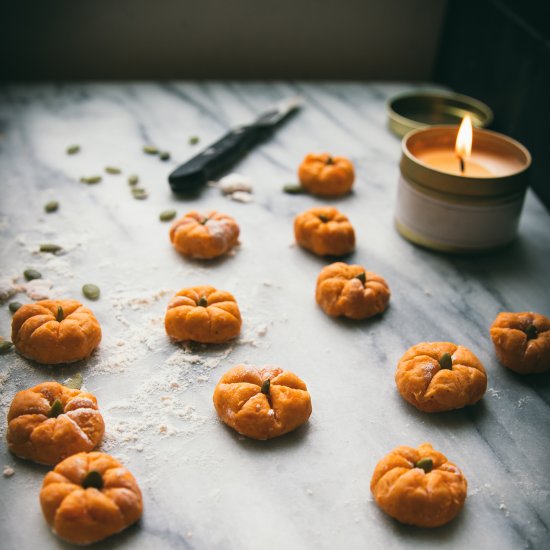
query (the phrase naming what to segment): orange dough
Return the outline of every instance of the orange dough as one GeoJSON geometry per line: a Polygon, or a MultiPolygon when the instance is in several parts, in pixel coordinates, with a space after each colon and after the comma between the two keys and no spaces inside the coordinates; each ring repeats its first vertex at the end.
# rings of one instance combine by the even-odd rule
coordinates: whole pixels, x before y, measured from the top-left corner
{"type": "Polygon", "coordinates": [[[242,435],[261,440],[269,439],[282,435],[295,429],[307,421],[312,411],[310,395],[304,382],[294,374],[276,367],[257,368],[252,366],[238,365],[225,373],[216,386],[213,397],[214,404],[219,417],[222,421],[242,435]]]}
{"type": "Polygon", "coordinates": [[[102,334],[100,326],[91,310],[74,300],[45,300],[23,305],[17,310],[12,319],[12,340],[17,350],[23,355],[40,363],[49,364],[69,363],[87,358],[100,343],[102,334]]]}
{"type": "Polygon", "coordinates": [[[475,355],[468,348],[448,342],[424,342],[411,347],[399,361],[395,377],[398,390],[402,397],[417,408],[426,412],[438,412],[461,408],[467,405],[472,405],[481,399],[486,391],[487,383],[487,378],[484,367],[475,355]]]}
{"type": "Polygon", "coordinates": [[[371,481],[371,490],[379,507],[392,517],[403,523],[424,527],[438,527],[451,521],[461,510],[465,502],[467,491],[467,482],[459,468],[448,460],[444,455],[434,450],[430,444],[426,443],[416,449],[405,446],[398,447],[385,456],[376,466],[371,481]]]}
{"type": "Polygon", "coordinates": [[[301,164],[298,171],[298,177],[303,188],[313,194],[323,196],[334,196],[343,195],[349,193],[353,185],[355,177],[354,169],[352,164],[347,158],[338,156],[334,157],[327,153],[317,154],[312,153],[307,155],[301,164]]]}

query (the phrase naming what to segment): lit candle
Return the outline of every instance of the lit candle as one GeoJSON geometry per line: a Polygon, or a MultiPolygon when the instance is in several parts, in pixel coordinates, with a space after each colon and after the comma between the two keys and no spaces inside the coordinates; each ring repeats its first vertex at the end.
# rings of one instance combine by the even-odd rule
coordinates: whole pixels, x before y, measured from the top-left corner
{"type": "Polygon", "coordinates": [[[401,167],[395,218],[398,231],[409,240],[426,247],[449,252],[476,252],[497,248],[509,243],[515,237],[527,185],[527,171],[531,162],[530,154],[522,145],[507,136],[486,130],[473,129],[469,117],[465,117],[458,131],[454,126],[432,126],[413,131],[403,137],[401,167]]]}

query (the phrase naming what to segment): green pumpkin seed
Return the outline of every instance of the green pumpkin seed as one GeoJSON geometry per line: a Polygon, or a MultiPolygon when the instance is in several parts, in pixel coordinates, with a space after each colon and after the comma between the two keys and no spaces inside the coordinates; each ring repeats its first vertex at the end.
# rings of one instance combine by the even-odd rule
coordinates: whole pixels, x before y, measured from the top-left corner
{"type": "Polygon", "coordinates": [[[207,298],[203,296],[203,297],[200,298],[197,304],[200,307],[207,307],[208,303],[208,302],[207,298]]]}
{"type": "Polygon", "coordinates": [[[129,185],[134,186],[135,184],[136,186],[139,181],[139,176],[134,174],[134,175],[129,176],[128,181],[129,185]]]}
{"type": "Polygon", "coordinates": [[[59,322],[63,321],[64,317],[64,312],[62,307],[60,306],[58,306],[56,317],[56,320],[59,322]]]}
{"type": "Polygon", "coordinates": [[[191,136],[189,139],[189,143],[190,145],[194,145],[198,144],[200,140],[198,136],[191,136]]]}
{"type": "Polygon", "coordinates": [[[146,199],[148,196],[148,194],[146,190],[142,188],[133,188],[132,190],[132,194],[135,199],[140,200],[146,199]]]}
{"type": "Polygon", "coordinates": [[[322,214],[321,214],[318,216],[320,220],[324,223],[325,223],[329,222],[329,218],[326,216],[322,214]]]}
{"type": "Polygon", "coordinates": [[[56,253],[62,250],[62,247],[58,245],[50,243],[40,244],[40,252],[49,253],[55,254],[56,253]]]}
{"type": "Polygon", "coordinates": [[[98,299],[100,295],[100,291],[99,287],[93,284],[85,284],[82,288],[82,292],[86,298],[90,299],[91,300],[96,300],[98,299]]]}
{"type": "Polygon", "coordinates": [[[425,473],[430,473],[433,468],[433,461],[431,458],[427,457],[420,460],[415,464],[415,468],[419,468],[423,469],[425,473]]]}
{"type": "Polygon", "coordinates": [[[37,271],[33,269],[28,269],[23,272],[24,278],[28,281],[29,281],[42,278],[42,274],[37,271]]]}
{"type": "Polygon", "coordinates": [[[67,387],[71,389],[79,389],[82,387],[83,381],[83,377],[81,373],[77,373],[66,382],[63,384],[67,387]]]}
{"type": "Polygon", "coordinates": [[[444,353],[439,360],[439,364],[441,369],[447,369],[452,370],[452,366],[453,362],[451,354],[447,353],[444,353]]]}
{"type": "Polygon", "coordinates": [[[18,302],[11,302],[8,307],[9,307],[10,312],[15,313],[21,306],[22,308],[22,304],[18,302]]]}
{"type": "Polygon", "coordinates": [[[355,277],[353,278],[359,279],[363,284],[363,286],[366,282],[366,274],[367,273],[363,272],[361,273],[355,277]]]}
{"type": "Polygon", "coordinates": [[[159,151],[156,147],[148,145],[147,145],[143,147],[143,152],[150,155],[156,155],[160,152],[159,151]]]}
{"type": "Polygon", "coordinates": [[[112,175],[117,175],[121,173],[121,169],[112,166],[109,166],[105,167],[105,172],[112,175]]]}
{"type": "Polygon", "coordinates": [[[301,185],[297,184],[287,184],[283,186],[283,190],[285,193],[292,194],[302,194],[306,193],[306,191],[301,185]]]}
{"type": "Polygon", "coordinates": [[[171,155],[170,154],[168,151],[163,151],[159,153],[159,157],[161,161],[169,160],[171,155]]]}
{"type": "Polygon", "coordinates": [[[44,205],[44,209],[46,213],[51,213],[57,211],[59,207],[59,202],[55,200],[51,200],[53,201],[50,201],[44,205]]]}
{"type": "Polygon", "coordinates": [[[537,338],[538,334],[538,332],[537,328],[533,325],[529,325],[524,331],[527,336],[528,341],[529,340],[537,338]]]}
{"type": "Polygon", "coordinates": [[[60,400],[56,399],[53,403],[50,410],[49,415],[50,418],[55,418],[62,414],[63,414],[64,410],[63,406],[60,400]]]}
{"type": "Polygon", "coordinates": [[[0,340],[0,354],[4,354],[8,352],[13,347],[13,343],[10,341],[4,340],[0,340]]]}
{"type": "Polygon", "coordinates": [[[176,214],[177,214],[175,210],[165,210],[159,214],[159,219],[164,222],[173,220],[176,216],[176,214]]]}
{"type": "Polygon", "coordinates": [[[93,488],[101,490],[103,486],[103,479],[101,475],[98,471],[90,470],[86,475],[82,481],[82,487],[86,489],[89,488],[93,488]]]}
{"type": "Polygon", "coordinates": [[[71,155],[78,154],[76,153],[80,152],[81,148],[80,146],[75,144],[68,147],[67,146],[66,153],[66,154],[71,155]]]}
{"type": "Polygon", "coordinates": [[[268,379],[264,381],[261,386],[261,393],[266,394],[264,395],[269,395],[270,391],[270,379],[268,379]]]}
{"type": "Polygon", "coordinates": [[[102,177],[99,175],[93,175],[95,176],[82,177],[81,176],[80,181],[87,184],[94,184],[98,183],[102,181],[102,177]]]}

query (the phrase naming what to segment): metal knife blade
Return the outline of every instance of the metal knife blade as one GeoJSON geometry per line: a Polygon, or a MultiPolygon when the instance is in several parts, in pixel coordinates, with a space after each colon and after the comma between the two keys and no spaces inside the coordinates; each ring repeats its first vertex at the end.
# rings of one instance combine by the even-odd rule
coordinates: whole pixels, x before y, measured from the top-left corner
{"type": "Polygon", "coordinates": [[[286,119],[302,105],[302,98],[294,97],[280,102],[274,107],[261,115],[249,124],[235,128],[226,134],[220,139],[180,166],[169,175],[169,183],[174,193],[194,193],[207,182],[220,176],[249,152],[256,144],[265,139],[286,119]]]}

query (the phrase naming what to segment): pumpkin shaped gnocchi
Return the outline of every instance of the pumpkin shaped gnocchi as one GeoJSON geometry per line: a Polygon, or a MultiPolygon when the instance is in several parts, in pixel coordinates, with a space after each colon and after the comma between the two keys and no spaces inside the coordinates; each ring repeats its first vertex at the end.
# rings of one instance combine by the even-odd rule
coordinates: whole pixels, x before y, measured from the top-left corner
{"type": "Polygon", "coordinates": [[[244,365],[238,365],[224,374],[215,388],[213,399],[218,416],[226,424],[241,434],[254,439],[265,440],[280,436],[295,429],[307,421],[312,411],[310,395],[304,382],[293,373],[271,366],[260,368],[244,365]]]}
{"type": "Polygon", "coordinates": [[[196,211],[192,211],[175,221],[170,229],[170,240],[178,252],[185,256],[198,259],[212,259],[226,254],[237,244],[240,230],[235,220],[229,216],[212,210],[204,214],[196,211]]]}
{"type": "Polygon", "coordinates": [[[411,347],[403,356],[398,363],[395,379],[399,392],[404,399],[417,408],[426,412],[440,412],[455,409],[474,404],[482,398],[486,390],[487,384],[487,378],[484,367],[477,357],[468,348],[448,342],[424,342],[411,347]]]}
{"type": "Polygon", "coordinates": [[[101,340],[101,328],[91,310],[75,300],[45,300],[23,305],[17,310],[12,319],[12,340],[17,350],[24,356],[43,364],[54,364],[75,362],[87,358],[99,344],[101,340]]]}
{"type": "Polygon", "coordinates": [[[327,315],[334,317],[344,316],[356,320],[365,319],[381,313],[386,310],[390,297],[390,290],[385,280],[374,272],[368,271],[360,265],[349,265],[342,262],[336,262],[323,268],[318,277],[316,291],[316,301],[327,315]]]}
{"type": "Polygon", "coordinates": [[[529,312],[502,312],[497,316],[490,329],[490,333],[497,357],[500,363],[506,367],[520,374],[537,373],[545,372],[550,370],[550,319],[540,314],[529,312]]]}
{"type": "Polygon", "coordinates": [[[97,452],[86,453],[82,452],[71,456],[61,462],[45,476],[40,494],[40,502],[44,516],[54,533],[63,539],[76,544],[90,544],[104,539],[127,528],[141,517],[143,508],[141,491],[133,475],[115,459],[108,454],[97,452]]]}
{"type": "Polygon", "coordinates": [[[351,253],[355,246],[355,232],[347,217],[333,207],[315,207],[296,216],[294,223],[295,238],[299,245],[319,256],[342,256],[351,253]]]}
{"type": "Polygon", "coordinates": [[[56,382],[46,382],[29,389],[20,391],[15,395],[8,413],[7,441],[10,451],[18,457],[31,460],[42,464],[53,465],[76,453],[93,450],[101,442],[104,432],[104,421],[98,409],[97,401],[94,395],[64,386],[56,382]]]}
{"type": "Polygon", "coordinates": [[[202,343],[222,343],[234,338],[239,334],[242,322],[238,305],[233,295],[226,291],[218,290],[211,286],[198,286],[181,289],[170,301],[165,317],[165,328],[168,335],[176,341],[182,341],[191,340],[202,343]]]}
{"type": "Polygon", "coordinates": [[[389,453],[376,466],[371,481],[371,490],[378,505],[385,512],[402,523],[424,527],[438,527],[451,521],[462,509],[467,495],[467,481],[458,467],[452,463],[441,453],[434,450],[430,444],[426,443],[416,449],[406,446],[400,446],[389,453]]]}
{"type": "Polygon", "coordinates": [[[298,172],[298,177],[303,188],[313,194],[323,196],[334,196],[343,195],[349,193],[353,185],[355,177],[354,169],[352,164],[347,158],[339,156],[334,157],[327,153],[318,154],[310,153],[305,157],[300,166],[298,172]]]}

